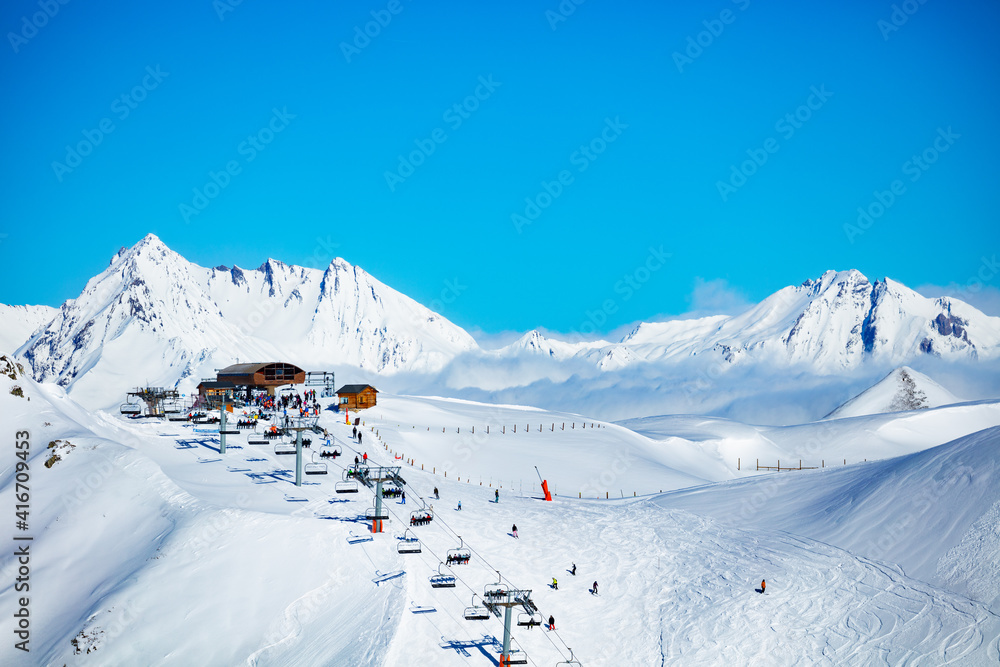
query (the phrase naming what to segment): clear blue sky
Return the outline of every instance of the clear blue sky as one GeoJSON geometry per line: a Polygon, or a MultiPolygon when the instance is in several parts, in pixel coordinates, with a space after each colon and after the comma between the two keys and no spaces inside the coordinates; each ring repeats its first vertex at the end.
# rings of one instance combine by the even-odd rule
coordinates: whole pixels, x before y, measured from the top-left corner
{"type": "Polygon", "coordinates": [[[557,22],[558,1],[495,3],[435,2],[254,2],[88,3],[73,0],[46,18],[36,0],[3,3],[0,68],[4,89],[0,214],[5,277],[0,302],[57,304],[76,295],[118,249],[152,232],[192,262],[256,267],[268,257],[323,268],[338,254],[426,305],[446,294],[440,312],[460,325],[492,332],[540,327],[576,331],[608,299],[615,305],[602,329],[692,309],[695,284],[723,286],[753,300],[831,269],[857,268],[873,279],[887,275],[912,286],[966,284],[998,249],[998,90],[1000,5],[977,2],[928,2],[894,26],[892,2],[798,3],[731,2],[675,3],[587,1],[557,22]],[[844,230],[896,180],[906,189],[866,229],[844,230]],[[529,225],[511,220],[565,171],[562,192],[529,225]],[[195,194],[229,164],[237,171],[197,215],[195,194]],[[730,173],[753,154],[768,158],[743,184],[730,173]],[[659,246],[672,256],[648,276],[642,267],[659,246]],[[937,160],[923,169],[907,161],[927,150],[937,160]],[[412,174],[398,162],[424,145],[412,174]],[[380,17],[367,43],[355,34],[380,17]],[[454,279],[463,288],[456,299],[446,292],[454,279]],[[84,157],[66,156],[81,141],[84,157]]]}

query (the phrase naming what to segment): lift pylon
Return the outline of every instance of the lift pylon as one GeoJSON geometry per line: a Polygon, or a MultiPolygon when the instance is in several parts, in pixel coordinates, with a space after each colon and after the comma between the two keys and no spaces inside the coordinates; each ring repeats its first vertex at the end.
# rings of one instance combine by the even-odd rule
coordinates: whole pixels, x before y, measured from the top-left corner
{"type": "Polygon", "coordinates": [[[382,486],[383,482],[391,482],[402,488],[406,483],[400,476],[401,466],[395,466],[386,467],[363,465],[358,467],[355,477],[368,488],[374,487],[375,502],[374,515],[372,519],[372,533],[383,533],[382,486]]]}
{"type": "Polygon", "coordinates": [[[501,618],[501,612],[504,622],[504,637],[499,665],[503,667],[513,664],[523,664],[521,658],[512,661],[510,644],[511,640],[511,631],[512,609],[519,606],[526,614],[537,614],[537,607],[530,598],[531,591],[511,588],[505,585],[500,578],[496,584],[489,584],[484,588],[483,601],[487,610],[498,618],[501,618]]]}

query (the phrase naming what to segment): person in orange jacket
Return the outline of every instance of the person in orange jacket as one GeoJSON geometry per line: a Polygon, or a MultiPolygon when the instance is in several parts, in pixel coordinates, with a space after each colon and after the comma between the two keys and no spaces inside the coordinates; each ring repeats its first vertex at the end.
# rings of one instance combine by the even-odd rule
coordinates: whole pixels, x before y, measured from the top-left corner
{"type": "Polygon", "coordinates": [[[762,595],[765,591],[766,587],[766,581],[762,579],[760,591],[762,595]]]}

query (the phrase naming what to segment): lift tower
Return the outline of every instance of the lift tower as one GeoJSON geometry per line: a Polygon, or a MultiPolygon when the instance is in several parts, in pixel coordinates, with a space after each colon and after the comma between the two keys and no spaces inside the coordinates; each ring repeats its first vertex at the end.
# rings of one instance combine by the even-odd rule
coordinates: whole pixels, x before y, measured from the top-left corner
{"type": "Polygon", "coordinates": [[[501,582],[487,585],[484,589],[483,601],[486,608],[498,618],[503,617],[504,625],[504,636],[499,667],[518,664],[527,664],[527,659],[523,653],[512,659],[510,647],[512,608],[517,607],[523,608],[524,613],[531,614],[537,613],[537,607],[530,598],[531,591],[514,589],[501,582]]]}
{"type": "Polygon", "coordinates": [[[382,482],[392,482],[400,488],[404,486],[405,482],[400,475],[401,467],[397,466],[386,467],[363,465],[358,467],[356,477],[360,482],[371,489],[374,484],[375,506],[366,512],[366,517],[372,521],[372,533],[379,533],[384,531],[382,521],[389,518],[387,512],[382,506],[382,482]]]}

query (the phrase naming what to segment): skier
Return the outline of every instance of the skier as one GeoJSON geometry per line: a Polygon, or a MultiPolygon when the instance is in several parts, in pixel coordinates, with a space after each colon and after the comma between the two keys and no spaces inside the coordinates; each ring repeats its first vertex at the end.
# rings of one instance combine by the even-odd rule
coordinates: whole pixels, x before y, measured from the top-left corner
{"type": "Polygon", "coordinates": [[[401,494],[401,504],[404,504],[405,506],[405,491],[402,491],[401,494]]]}
{"type": "Polygon", "coordinates": [[[558,583],[556,578],[554,577],[553,576],[552,582],[552,586],[553,590],[558,590],[558,583]]]}
{"type": "Polygon", "coordinates": [[[435,499],[439,499],[439,494],[437,486],[436,488],[435,486],[434,491],[435,499]]]}
{"type": "Polygon", "coordinates": [[[353,436],[356,440],[357,436],[357,429],[355,426],[353,429],[353,436]]]}
{"type": "Polygon", "coordinates": [[[548,620],[549,630],[554,632],[555,628],[554,617],[551,614],[548,620]]]}
{"type": "Polygon", "coordinates": [[[461,511],[462,507],[461,500],[458,501],[457,510],[460,511],[461,511]]]}
{"type": "Polygon", "coordinates": [[[498,503],[499,503],[499,489],[495,490],[495,502],[498,503]]]}
{"type": "Polygon", "coordinates": [[[359,465],[360,461],[358,457],[356,455],[354,460],[355,464],[355,468],[359,465]]]}
{"type": "Polygon", "coordinates": [[[597,595],[598,591],[598,582],[596,581],[593,583],[592,594],[597,595]]]}
{"type": "Polygon", "coordinates": [[[764,580],[762,580],[760,589],[760,593],[763,594],[764,594],[766,586],[766,581],[764,580]]]}
{"type": "Polygon", "coordinates": [[[574,562],[571,569],[571,575],[575,576],[576,574],[576,566],[574,562]]]}
{"type": "Polygon", "coordinates": [[[512,536],[516,539],[518,539],[518,533],[517,529],[516,524],[512,524],[512,536]]]}
{"type": "Polygon", "coordinates": [[[362,459],[365,464],[367,463],[367,458],[368,460],[367,454],[365,451],[363,454],[363,459],[362,459]]]}
{"type": "Polygon", "coordinates": [[[357,438],[358,438],[358,444],[360,445],[362,441],[362,435],[359,431],[357,438]]]}

